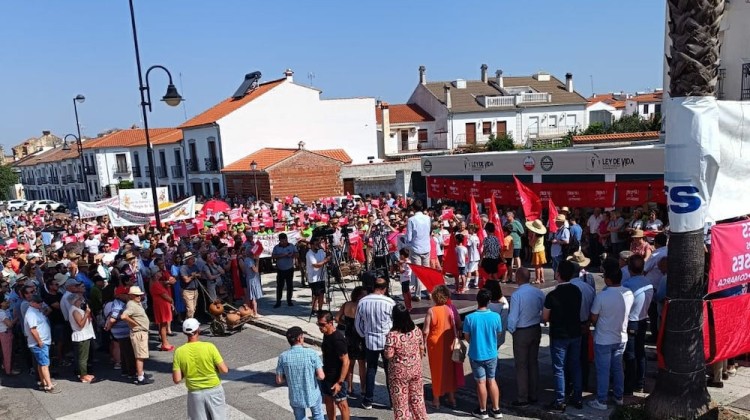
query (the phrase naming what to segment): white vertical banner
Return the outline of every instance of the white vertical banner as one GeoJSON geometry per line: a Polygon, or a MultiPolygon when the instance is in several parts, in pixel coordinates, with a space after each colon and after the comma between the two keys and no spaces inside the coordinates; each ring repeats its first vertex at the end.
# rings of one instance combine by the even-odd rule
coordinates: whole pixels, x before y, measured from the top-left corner
{"type": "Polygon", "coordinates": [[[671,232],[686,232],[703,229],[708,215],[708,210],[721,162],[719,122],[719,114],[717,102],[714,97],[681,97],[668,99],[666,103],[666,114],[665,171],[664,176],[669,212],[669,221],[671,232]]]}
{"type": "MultiPolygon", "coordinates": [[[[121,210],[146,213],[150,212],[154,213],[153,204],[152,192],[151,188],[139,188],[137,189],[123,189],[119,190],[119,207],[121,210]]],[[[158,202],[160,208],[167,206],[169,202],[168,187],[157,187],[156,190],[158,202]]]]}

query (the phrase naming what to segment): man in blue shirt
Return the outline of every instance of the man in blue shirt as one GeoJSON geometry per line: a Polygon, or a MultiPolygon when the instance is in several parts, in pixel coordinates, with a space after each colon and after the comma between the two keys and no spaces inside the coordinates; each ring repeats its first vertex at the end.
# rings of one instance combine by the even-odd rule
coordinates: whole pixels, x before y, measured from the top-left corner
{"type": "Polygon", "coordinates": [[[306,409],[311,410],[313,420],[323,420],[322,395],[317,381],[322,381],[325,377],[321,360],[314,350],[304,347],[304,331],[299,327],[291,327],[286,331],[286,336],[291,348],[285,351],[279,356],[276,371],[276,385],[281,385],[286,381],[288,385],[289,400],[296,420],[306,420],[306,409]]]}
{"type": "Polygon", "coordinates": [[[281,305],[281,298],[285,286],[287,290],[287,306],[293,306],[292,298],[293,288],[294,260],[297,253],[296,246],[289,243],[286,233],[280,233],[278,237],[280,243],[273,247],[272,256],[276,261],[277,270],[276,303],[273,308],[279,308],[281,305]]]}
{"type": "MultiPolygon", "coordinates": [[[[431,240],[431,221],[430,217],[423,213],[423,205],[421,200],[417,200],[412,204],[415,214],[409,218],[407,223],[406,240],[407,247],[410,252],[410,263],[429,267],[431,240]]],[[[412,282],[415,283],[415,301],[419,301],[421,297],[422,286],[415,274],[412,274],[412,282]]]]}
{"type": "Polygon", "coordinates": [[[488,290],[482,288],[477,295],[477,311],[467,315],[463,325],[464,338],[470,343],[468,355],[476,384],[479,407],[471,414],[480,419],[488,419],[487,402],[488,393],[493,406],[488,412],[495,418],[502,418],[499,406],[500,392],[495,378],[497,366],[497,338],[502,332],[501,316],[487,308],[492,296],[488,290]]]}
{"type": "Polygon", "coordinates": [[[541,320],[545,297],[542,291],[529,284],[530,274],[527,268],[521,267],[516,271],[516,283],[520,286],[511,296],[509,308],[508,325],[507,330],[513,335],[513,348],[518,394],[518,399],[511,404],[518,407],[534,403],[538,400],[538,384],[539,380],[538,363],[538,355],[541,336],[541,320]]]}

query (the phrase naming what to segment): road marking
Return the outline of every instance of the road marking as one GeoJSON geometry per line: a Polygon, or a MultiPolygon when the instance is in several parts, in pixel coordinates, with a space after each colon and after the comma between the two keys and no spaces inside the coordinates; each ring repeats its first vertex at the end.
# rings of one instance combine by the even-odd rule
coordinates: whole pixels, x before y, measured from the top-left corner
{"type": "MultiPolygon", "coordinates": [[[[84,418],[94,420],[103,419],[125,413],[175,398],[183,396],[187,394],[187,390],[183,384],[178,384],[124,399],[100,406],[70,414],[59,418],[59,420],[75,420],[84,418]]],[[[272,358],[232,370],[224,377],[222,382],[228,382],[242,380],[256,375],[263,374],[269,371],[274,370],[277,364],[277,358],[272,358]]],[[[248,417],[237,417],[240,418],[250,418],[248,417]]],[[[239,410],[233,410],[239,412],[239,410]]]]}
{"type": "Polygon", "coordinates": [[[226,405],[226,420],[256,420],[231,405],[226,405]]]}

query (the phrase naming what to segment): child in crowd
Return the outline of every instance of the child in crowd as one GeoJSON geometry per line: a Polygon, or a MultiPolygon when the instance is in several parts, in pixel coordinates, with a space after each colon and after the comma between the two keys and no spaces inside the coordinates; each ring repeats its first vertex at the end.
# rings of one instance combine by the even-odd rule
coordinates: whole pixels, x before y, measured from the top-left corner
{"type": "Polygon", "coordinates": [[[514,249],[513,238],[511,234],[512,230],[512,224],[507,224],[503,227],[504,239],[503,237],[502,258],[504,259],[507,269],[502,277],[501,282],[504,283],[513,282],[512,273],[512,269],[513,255],[514,249]]]}
{"type": "Polygon", "coordinates": [[[464,293],[466,284],[467,265],[468,255],[468,250],[464,243],[465,238],[463,234],[459,233],[455,235],[456,247],[455,249],[458,269],[458,276],[455,289],[457,293],[464,293]]]}
{"type": "Polygon", "coordinates": [[[479,238],[477,234],[478,230],[477,226],[474,224],[470,224],[467,229],[469,236],[467,241],[468,255],[467,273],[469,282],[469,288],[473,289],[476,288],[479,282],[479,271],[478,273],[479,262],[481,258],[479,250],[480,244],[479,238]]]}
{"type": "Polygon", "coordinates": [[[409,250],[403,247],[399,252],[399,262],[398,266],[400,275],[400,279],[404,304],[408,311],[411,311],[412,307],[411,296],[411,290],[412,270],[408,263],[409,263],[409,250]]]}

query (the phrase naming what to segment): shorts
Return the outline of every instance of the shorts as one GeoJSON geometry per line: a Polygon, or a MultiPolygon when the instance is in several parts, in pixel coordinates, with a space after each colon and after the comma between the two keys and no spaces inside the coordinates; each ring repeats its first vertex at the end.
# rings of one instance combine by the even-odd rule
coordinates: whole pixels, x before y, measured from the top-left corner
{"type": "Polygon", "coordinates": [[[324,397],[328,397],[333,398],[335,402],[346,401],[348,397],[347,393],[348,385],[346,381],[341,383],[341,388],[337,394],[333,395],[331,388],[335,382],[325,380],[320,381],[320,386],[321,392],[324,397]]]}
{"type": "Polygon", "coordinates": [[[514,247],[513,252],[513,258],[519,258],[521,253],[521,249],[520,248],[516,249],[514,247]]]}
{"type": "Polygon", "coordinates": [[[401,285],[402,293],[403,295],[410,294],[411,292],[411,281],[404,281],[400,283],[401,285]]]}
{"type": "Polygon", "coordinates": [[[465,267],[458,267],[458,274],[462,276],[467,274],[467,268],[465,267]]]}
{"type": "Polygon", "coordinates": [[[495,379],[496,375],[497,365],[497,358],[492,358],[492,359],[480,361],[470,360],[470,364],[472,369],[474,379],[477,380],[491,379],[495,379]]]}
{"type": "Polygon", "coordinates": [[[317,281],[319,282],[309,283],[310,288],[313,296],[321,296],[325,294],[325,281],[317,281]]]}
{"type": "Polygon", "coordinates": [[[479,263],[478,261],[470,261],[468,264],[467,268],[467,272],[470,273],[478,271],[478,267],[479,263]]]}
{"type": "Polygon", "coordinates": [[[484,258],[481,263],[482,265],[483,270],[488,274],[496,274],[498,271],[498,265],[499,261],[498,259],[490,258],[484,258]]]}
{"type": "Polygon", "coordinates": [[[49,345],[43,344],[42,348],[36,345],[30,347],[31,354],[33,354],[37,364],[40,366],[50,366],[49,345]]]}
{"type": "Polygon", "coordinates": [[[130,338],[133,349],[134,357],[137,359],[149,359],[148,336],[148,331],[138,331],[130,333],[130,338]]]}
{"type": "Polygon", "coordinates": [[[513,258],[511,257],[509,258],[505,258],[505,263],[509,271],[510,269],[511,271],[513,260],[513,258]]]}

